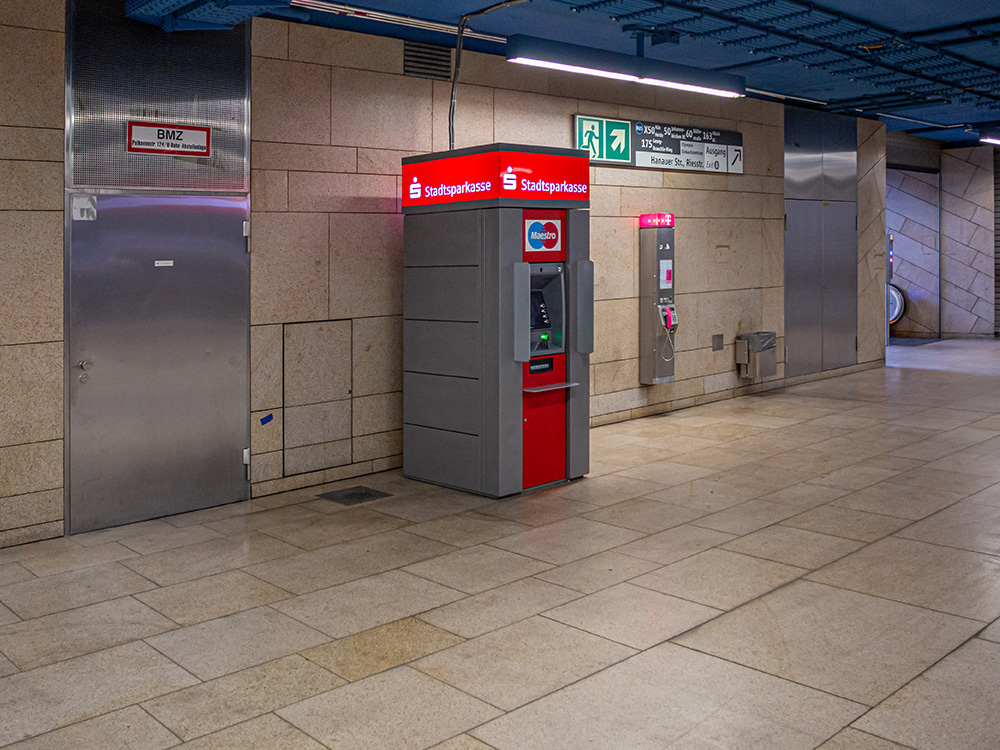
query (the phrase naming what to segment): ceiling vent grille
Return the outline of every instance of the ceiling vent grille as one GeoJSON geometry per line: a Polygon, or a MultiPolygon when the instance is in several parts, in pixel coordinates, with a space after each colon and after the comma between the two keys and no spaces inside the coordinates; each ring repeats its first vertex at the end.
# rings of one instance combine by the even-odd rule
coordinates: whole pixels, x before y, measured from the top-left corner
{"type": "Polygon", "coordinates": [[[404,41],[404,75],[446,81],[451,79],[452,50],[448,47],[410,41],[404,41]]]}

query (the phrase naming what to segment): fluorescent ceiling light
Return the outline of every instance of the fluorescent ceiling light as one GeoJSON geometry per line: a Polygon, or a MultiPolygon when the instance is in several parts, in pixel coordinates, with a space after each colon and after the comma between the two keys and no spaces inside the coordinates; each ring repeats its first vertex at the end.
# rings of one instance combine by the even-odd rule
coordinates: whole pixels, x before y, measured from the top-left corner
{"type": "Polygon", "coordinates": [[[981,137],[980,140],[982,142],[996,145],[1000,145],[1000,137],[981,137]]]}
{"type": "Polygon", "coordinates": [[[979,132],[980,142],[996,145],[1000,145],[1000,126],[994,125],[983,125],[978,128],[979,132]]]}
{"type": "Polygon", "coordinates": [[[673,89],[728,98],[745,97],[745,79],[740,76],[647,58],[643,58],[576,45],[560,43],[529,36],[515,35],[507,39],[507,58],[509,62],[673,89]]]}

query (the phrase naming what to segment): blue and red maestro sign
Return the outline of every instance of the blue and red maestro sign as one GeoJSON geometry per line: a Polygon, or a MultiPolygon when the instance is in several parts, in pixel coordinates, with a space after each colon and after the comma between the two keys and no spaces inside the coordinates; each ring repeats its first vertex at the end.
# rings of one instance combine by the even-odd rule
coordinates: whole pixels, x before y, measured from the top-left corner
{"type": "Polygon", "coordinates": [[[525,221],[525,251],[546,251],[558,248],[560,244],[561,220],[552,220],[542,221],[529,219],[525,221]]]}

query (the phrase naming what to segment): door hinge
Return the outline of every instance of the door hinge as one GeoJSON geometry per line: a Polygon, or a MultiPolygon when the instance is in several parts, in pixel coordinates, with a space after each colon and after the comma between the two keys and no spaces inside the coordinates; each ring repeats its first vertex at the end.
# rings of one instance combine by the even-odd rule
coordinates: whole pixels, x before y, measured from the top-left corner
{"type": "Polygon", "coordinates": [[[250,471],[251,453],[249,448],[244,448],[242,456],[242,462],[245,467],[245,477],[247,481],[250,481],[250,471]]]}
{"type": "Polygon", "coordinates": [[[249,220],[245,220],[243,223],[243,237],[250,237],[250,226],[251,224],[249,220]]]}
{"type": "Polygon", "coordinates": [[[859,351],[859,339],[857,335],[855,338],[855,350],[858,351],[859,351]]]}

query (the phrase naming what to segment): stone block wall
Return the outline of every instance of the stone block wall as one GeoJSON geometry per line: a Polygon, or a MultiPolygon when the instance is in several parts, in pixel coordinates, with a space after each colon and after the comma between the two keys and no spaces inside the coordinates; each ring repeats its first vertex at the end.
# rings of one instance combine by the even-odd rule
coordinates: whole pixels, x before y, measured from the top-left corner
{"type": "Polygon", "coordinates": [[[887,199],[888,229],[895,233],[895,266],[894,283],[904,291],[908,300],[906,316],[893,327],[893,334],[904,336],[945,337],[989,336],[993,334],[995,321],[994,238],[994,193],[993,150],[991,146],[942,150],[940,175],[893,170],[889,171],[887,199]]]}
{"type": "Polygon", "coordinates": [[[858,156],[857,160],[858,194],[858,363],[866,363],[885,359],[884,305],[885,283],[886,183],[886,129],[884,124],[867,120],[858,120],[858,156]]]}
{"type": "Polygon", "coordinates": [[[63,502],[63,247],[64,6],[62,0],[3,0],[0,4],[0,254],[0,548],[62,534],[63,502]]]}

